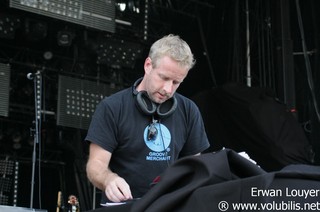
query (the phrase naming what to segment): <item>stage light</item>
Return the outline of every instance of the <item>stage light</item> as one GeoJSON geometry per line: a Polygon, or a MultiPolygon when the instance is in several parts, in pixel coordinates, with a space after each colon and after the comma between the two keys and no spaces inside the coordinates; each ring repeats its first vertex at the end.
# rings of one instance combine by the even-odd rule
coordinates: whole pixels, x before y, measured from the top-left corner
{"type": "Polygon", "coordinates": [[[140,4],[139,0],[128,0],[127,6],[129,11],[136,13],[140,13],[140,4]]]}
{"type": "Polygon", "coordinates": [[[97,64],[104,64],[110,67],[118,69],[121,68],[134,68],[136,60],[141,57],[142,53],[143,50],[141,45],[140,44],[122,40],[110,39],[106,40],[108,41],[102,42],[100,43],[98,48],[97,51],[97,64]]]}
{"type": "Polygon", "coordinates": [[[118,0],[116,3],[116,7],[118,11],[122,12],[137,13],[139,14],[140,12],[140,1],[138,0],[118,0]]]}
{"type": "Polygon", "coordinates": [[[144,40],[147,40],[148,38],[148,23],[149,15],[148,17],[149,11],[149,7],[148,0],[145,0],[145,7],[144,14],[145,12],[144,19],[144,40]]]}
{"type": "Polygon", "coordinates": [[[122,12],[124,12],[126,8],[126,3],[120,2],[122,3],[117,3],[116,5],[118,9],[122,12]]]}
{"type": "Polygon", "coordinates": [[[16,17],[15,17],[11,15],[0,14],[0,37],[2,38],[13,39],[15,36],[16,28],[17,30],[20,26],[21,21],[20,18],[16,17]]]}
{"type": "Polygon", "coordinates": [[[53,53],[50,51],[45,51],[43,55],[44,59],[47,60],[51,60],[53,57],[53,53]]]}
{"type": "Polygon", "coordinates": [[[68,30],[61,30],[63,31],[59,31],[57,35],[57,41],[59,46],[71,46],[74,36],[75,37],[74,33],[68,30]]]}

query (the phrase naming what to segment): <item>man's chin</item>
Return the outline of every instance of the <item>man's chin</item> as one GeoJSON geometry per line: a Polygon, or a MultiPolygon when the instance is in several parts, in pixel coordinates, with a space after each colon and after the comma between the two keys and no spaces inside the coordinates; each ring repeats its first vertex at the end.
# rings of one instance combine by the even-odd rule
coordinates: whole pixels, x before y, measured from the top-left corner
{"type": "Polygon", "coordinates": [[[156,104],[160,104],[164,103],[167,99],[162,99],[156,98],[158,99],[153,100],[156,104]]]}
{"type": "Polygon", "coordinates": [[[168,100],[170,98],[165,97],[167,96],[162,96],[163,98],[156,96],[155,98],[155,95],[152,99],[152,101],[158,104],[161,104],[168,100]]]}

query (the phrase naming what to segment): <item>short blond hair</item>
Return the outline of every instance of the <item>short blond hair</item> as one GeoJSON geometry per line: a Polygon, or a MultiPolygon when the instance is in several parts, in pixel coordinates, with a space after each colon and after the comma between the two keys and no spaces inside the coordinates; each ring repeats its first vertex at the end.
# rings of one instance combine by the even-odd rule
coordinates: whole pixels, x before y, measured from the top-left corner
{"type": "Polygon", "coordinates": [[[192,52],[188,44],[182,39],[177,35],[170,34],[165,36],[153,43],[150,49],[148,56],[151,58],[153,67],[156,67],[159,59],[164,58],[162,57],[167,56],[176,61],[177,61],[180,66],[183,67],[187,68],[187,70],[189,70],[194,66],[196,61],[195,60],[192,52]]]}

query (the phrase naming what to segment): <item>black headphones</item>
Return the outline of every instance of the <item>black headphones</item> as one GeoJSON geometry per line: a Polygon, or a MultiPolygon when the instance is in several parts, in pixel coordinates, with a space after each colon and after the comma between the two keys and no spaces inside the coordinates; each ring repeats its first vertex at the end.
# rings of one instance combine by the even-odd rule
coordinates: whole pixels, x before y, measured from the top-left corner
{"type": "Polygon", "coordinates": [[[158,118],[164,118],[169,116],[174,112],[177,107],[177,101],[175,97],[174,96],[163,103],[161,104],[157,104],[152,101],[149,97],[146,91],[142,91],[138,92],[136,88],[142,80],[142,78],[139,78],[134,84],[132,88],[134,96],[135,96],[137,106],[144,114],[149,115],[156,115],[160,117],[158,118]]]}

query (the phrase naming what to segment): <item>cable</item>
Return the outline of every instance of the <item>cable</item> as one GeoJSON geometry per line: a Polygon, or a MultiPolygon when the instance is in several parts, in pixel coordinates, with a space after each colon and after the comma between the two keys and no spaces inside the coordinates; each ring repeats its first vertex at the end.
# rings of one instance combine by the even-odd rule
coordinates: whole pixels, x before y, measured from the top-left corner
{"type": "Polygon", "coordinates": [[[166,149],[164,140],[162,132],[161,123],[159,119],[158,124],[159,124],[160,138],[162,142],[163,148],[164,153],[165,151],[165,155],[168,168],[170,164],[170,159],[169,161],[168,157],[169,159],[168,152],[166,149]]]}
{"type": "Polygon", "coordinates": [[[210,74],[211,78],[212,81],[214,86],[216,87],[217,85],[216,79],[214,73],[212,64],[211,60],[207,46],[205,37],[203,31],[202,23],[199,17],[197,19],[200,35],[203,46],[205,53],[205,54],[207,61],[210,74]]]}
{"type": "Polygon", "coordinates": [[[311,69],[310,62],[308,55],[306,46],[304,33],[303,29],[303,25],[302,21],[300,8],[299,4],[299,0],[296,0],[296,6],[298,18],[299,27],[301,36],[303,52],[304,57],[305,61],[306,68],[307,74],[308,84],[310,89],[311,95],[313,101],[313,105],[319,122],[320,122],[320,116],[319,114],[317,101],[315,96],[313,80],[311,69]]]}

